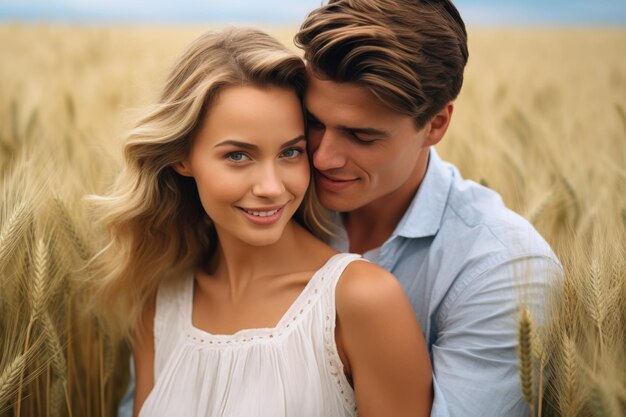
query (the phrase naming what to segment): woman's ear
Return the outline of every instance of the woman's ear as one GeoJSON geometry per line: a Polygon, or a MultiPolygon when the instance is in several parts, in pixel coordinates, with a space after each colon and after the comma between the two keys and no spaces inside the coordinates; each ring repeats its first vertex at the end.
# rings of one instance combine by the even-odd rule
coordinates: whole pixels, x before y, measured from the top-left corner
{"type": "Polygon", "coordinates": [[[193,174],[188,159],[187,159],[180,161],[172,165],[172,168],[179,174],[183,176],[189,177],[193,177],[193,174]]]}
{"type": "Polygon", "coordinates": [[[436,114],[427,124],[428,134],[425,142],[425,146],[434,146],[443,138],[449,126],[454,108],[453,102],[450,102],[445,105],[443,109],[436,114]]]}

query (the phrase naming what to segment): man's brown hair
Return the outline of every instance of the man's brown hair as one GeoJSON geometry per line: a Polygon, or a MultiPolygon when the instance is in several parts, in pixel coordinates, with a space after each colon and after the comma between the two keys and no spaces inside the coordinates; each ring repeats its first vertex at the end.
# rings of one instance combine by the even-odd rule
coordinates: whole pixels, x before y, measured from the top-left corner
{"type": "Polygon", "coordinates": [[[295,44],[304,50],[304,56],[313,72],[319,77],[337,82],[348,82],[360,84],[367,88],[385,104],[400,113],[413,117],[417,126],[421,128],[450,101],[456,98],[462,86],[464,68],[468,58],[466,27],[455,6],[447,0],[330,0],[328,4],[321,6],[310,13],[295,36],[295,44]]]}

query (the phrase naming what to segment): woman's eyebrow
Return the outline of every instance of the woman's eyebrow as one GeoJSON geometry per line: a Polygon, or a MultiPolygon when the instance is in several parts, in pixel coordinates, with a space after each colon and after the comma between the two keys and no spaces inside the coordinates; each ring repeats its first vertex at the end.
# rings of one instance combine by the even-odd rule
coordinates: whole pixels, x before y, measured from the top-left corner
{"type": "MultiPolygon", "coordinates": [[[[257,145],[250,143],[237,140],[225,140],[215,145],[214,148],[225,146],[233,146],[251,150],[258,150],[259,148],[257,145]]],[[[304,135],[300,135],[296,137],[285,142],[281,146],[281,148],[292,146],[301,141],[305,141],[306,137],[304,135]]]]}
{"type": "Polygon", "coordinates": [[[293,139],[287,141],[281,145],[281,148],[285,148],[291,146],[292,146],[302,141],[306,141],[306,139],[305,135],[299,135],[299,136],[293,139]]]}
{"type": "Polygon", "coordinates": [[[214,148],[226,146],[232,146],[253,150],[258,150],[258,146],[247,142],[244,142],[236,140],[225,140],[215,145],[214,148]]]}

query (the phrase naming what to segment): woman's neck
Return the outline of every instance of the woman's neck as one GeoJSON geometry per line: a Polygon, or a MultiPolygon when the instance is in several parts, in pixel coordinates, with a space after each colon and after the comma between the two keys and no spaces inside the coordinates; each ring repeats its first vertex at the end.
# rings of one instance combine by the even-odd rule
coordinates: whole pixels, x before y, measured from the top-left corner
{"type": "Polygon", "coordinates": [[[226,233],[218,234],[219,243],[212,260],[207,270],[208,274],[215,279],[226,281],[230,287],[230,291],[233,295],[245,292],[246,288],[253,280],[296,272],[303,267],[302,258],[306,252],[307,242],[314,238],[293,220],[286,226],[282,235],[278,241],[269,245],[259,246],[250,245],[235,237],[226,233]]]}

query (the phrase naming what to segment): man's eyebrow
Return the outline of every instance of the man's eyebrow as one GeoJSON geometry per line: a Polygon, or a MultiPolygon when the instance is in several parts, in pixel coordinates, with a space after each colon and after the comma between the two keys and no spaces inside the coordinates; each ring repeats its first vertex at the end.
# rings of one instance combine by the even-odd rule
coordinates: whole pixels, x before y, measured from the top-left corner
{"type": "MultiPolygon", "coordinates": [[[[352,134],[359,134],[369,136],[376,136],[381,138],[385,138],[389,137],[389,133],[383,130],[372,128],[362,127],[356,127],[344,126],[342,125],[338,127],[339,129],[352,134]]],[[[306,110],[307,117],[315,121],[319,122],[319,120],[313,113],[308,110],[306,110]]]]}
{"type": "Polygon", "coordinates": [[[382,138],[387,138],[390,134],[387,132],[382,130],[371,128],[356,128],[344,126],[339,126],[339,130],[340,129],[353,134],[359,134],[369,136],[376,136],[382,138]]]}
{"type": "MultiPolygon", "coordinates": [[[[251,150],[253,151],[260,149],[257,145],[246,142],[235,140],[225,140],[215,145],[214,147],[233,146],[251,150]]],[[[304,135],[300,135],[296,137],[285,142],[281,145],[281,149],[284,148],[295,145],[295,144],[307,139],[304,135]]]]}

